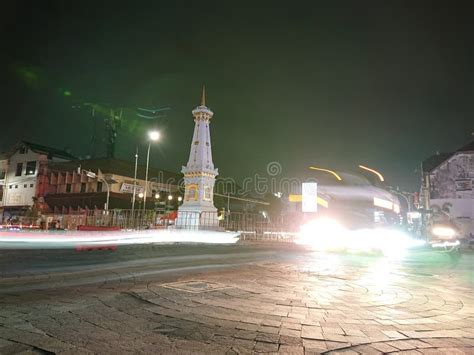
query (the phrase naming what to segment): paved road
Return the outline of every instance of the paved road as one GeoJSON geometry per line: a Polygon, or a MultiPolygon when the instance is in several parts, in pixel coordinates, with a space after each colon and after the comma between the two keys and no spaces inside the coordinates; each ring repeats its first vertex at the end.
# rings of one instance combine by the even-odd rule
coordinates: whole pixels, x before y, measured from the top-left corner
{"type": "Polygon", "coordinates": [[[384,257],[310,252],[295,248],[246,245],[216,246],[210,245],[124,247],[115,251],[0,251],[0,354],[33,353],[112,353],[184,353],[223,354],[270,352],[302,354],[346,352],[353,353],[474,353],[474,256],[466,253],[459,258],[427,251],[411,252],[402,259],[392,259],[384,257]]]}

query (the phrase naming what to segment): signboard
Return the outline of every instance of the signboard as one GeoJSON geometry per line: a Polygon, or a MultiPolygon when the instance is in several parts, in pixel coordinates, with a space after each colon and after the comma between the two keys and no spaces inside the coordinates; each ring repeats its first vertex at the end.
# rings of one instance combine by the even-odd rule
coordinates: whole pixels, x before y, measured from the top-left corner
{"type": "Polygon", "coordinates": [[[317,183],[313,182],[307,182],[302,184],[302,212],[317,212],[317,183]]]}
{"type": "Polygon", "coordinates": [[[21,193],[10,193],[6,196],[8,196],[8,204],[11,205],[19,205],[23,204],[23,197],[21,193]]]}
{"type": "MultiPolygon", "coordinates": [[[[121,193],[128,193],[133,194],[134,184],[122,183],[120,190],[121,193]]],[[[135,188],[136,194],[143,193],[144,193],[144,187],[139,185],[136,185],[136,190],[135,188]]]]}
{"type": "Polygon", "coordinates": [[[456,189],[456,191],[471,191],[472,189],[472,183],[471,179],[461,179],[455,181],[456,189]]]}

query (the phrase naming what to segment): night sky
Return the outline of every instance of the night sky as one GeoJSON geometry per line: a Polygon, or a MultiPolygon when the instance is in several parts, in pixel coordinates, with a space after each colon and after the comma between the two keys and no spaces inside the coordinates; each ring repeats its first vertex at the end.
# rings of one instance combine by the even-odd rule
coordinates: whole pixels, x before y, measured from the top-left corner
{"type": "MultiPolygon", "coordinates": [[[[152,152],[153,165],[177,172],[187,161],[193,128],[191,110],[199,104],[201,85],[206,84],[207,104],[215,113],[211,128],[215,164],[223,175],[240,179],[257,172],[265,175],[267,162],[280,161],[285,175],[300,176],[310,164],[350,170],[362,163],[382,171],[391,183],[413,191],[418,186],[420,162],[437,151],[455,150],[469,141],[474,130],[474,2],[378,1],[259,2],[232,2],[182,1],[122,2],[19,1],[3,6],[1,13],[2,51],[1,75],[2,101],[0,148],[4,149],[22,138],[71,151],[82,158],[91,153],[90,139],[93,127],[89,111],[71,108],[80,102],[109,102],[118,105],[172,107],[166,119],[156,123],[165,136],[152,152]]],[[[117,158],[133,159],[136,143],[144,153],[145,130],[152,123],[131,117],[125,121],[117,142],[117,158]]],[[[105,145],[99,144],[96,155],[105,155],[105,145]]],[[[103,133],[99,124],[97,141],[101,142],[103,133]]]]}

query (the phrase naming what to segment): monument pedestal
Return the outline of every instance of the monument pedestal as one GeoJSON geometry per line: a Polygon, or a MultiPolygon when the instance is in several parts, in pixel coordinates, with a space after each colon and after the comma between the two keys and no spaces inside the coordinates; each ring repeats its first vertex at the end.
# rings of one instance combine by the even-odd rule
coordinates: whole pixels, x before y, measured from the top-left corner
{"type": "Polygon", "coordinates": [[[184,210],[180,209],[176,220],[176,228],[181,229],[204,230],[219,230],[219,222],[217,213],[217,209],[207,211],[187,210],[189,209],[184,210]]]}

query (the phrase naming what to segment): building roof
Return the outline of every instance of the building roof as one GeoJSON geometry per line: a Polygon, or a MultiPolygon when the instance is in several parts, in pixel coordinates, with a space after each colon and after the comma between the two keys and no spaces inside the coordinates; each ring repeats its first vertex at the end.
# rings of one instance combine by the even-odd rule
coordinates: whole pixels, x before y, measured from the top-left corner
{"type": "Polygon", "coordinates": [[[423,172],[430,172],[440,165],[445,161],[450,158],[453,154],[454,153],[438,153],[428,158],[422,162],[422,166],[423,172]]]}
{"type": "Polygon", "coordinates": [[[474,140],[471,141],[471,142],[460,148],[455,152],[461,152],[474,151],[474,140]]]}
{"type": "Polygon", "coordinates": [[[460,148],[454,152],[446,153],[448,152],[442,153],[438,153],[428,158],[422,162],[422,167],[424,172],[430,172],[436,168],[451,157],[457,153],[466,152],[474,152],[474,140],[460,148]]]}
{"type": "MultiPolygon", "coordinates": [[[[49,165],[50,169],[64,171],[73,171],[80,167],[83,169],[96,172],[100,171],[105,174],[113,174],[128,177],[133,179],[135,166],[134,162],[112,158],[101,158],[97,159],[77,160],[52,164],[49,165]]],[[[154,180],[158,182],[171,184],[172,185],[177,185],[182,175],[178,173],[172,172],[166,170],[149,167],[148,179],[149,181],[154,180]]],[[[137,165],[137,179],[144,180],[146,168],[144,165],[137,165]]]]}
{"type": "Polygon", "coordinates": [[[48,157],[55,157],[68,160],[78,159],[66,151],[34,143],[22,140],[13,148],[16,150],[22,145],[26,146],[33,151],[38,153],[42,153],[48,155],[48,157]]]}

